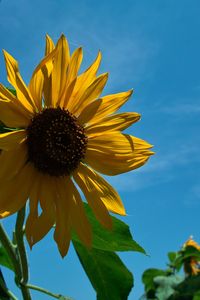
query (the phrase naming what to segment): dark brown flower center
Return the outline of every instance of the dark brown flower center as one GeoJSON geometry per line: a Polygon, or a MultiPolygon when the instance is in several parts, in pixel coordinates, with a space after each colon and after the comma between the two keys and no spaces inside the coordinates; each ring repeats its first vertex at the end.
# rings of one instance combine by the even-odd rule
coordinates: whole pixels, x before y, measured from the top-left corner
{"type": "Polygon", "coordinates": [[[85,136],[83,127],[78,123],[77,118],[68,111],[60,108],[47,108],[35,115],[27,129],[27,135],[28,155],[29,161],[33,163],[36,168],[43,173],[53,176],[59,176],[70,175],[78,166],[80,162],[84,157],[87,143],[87,137],[85,136]]]}

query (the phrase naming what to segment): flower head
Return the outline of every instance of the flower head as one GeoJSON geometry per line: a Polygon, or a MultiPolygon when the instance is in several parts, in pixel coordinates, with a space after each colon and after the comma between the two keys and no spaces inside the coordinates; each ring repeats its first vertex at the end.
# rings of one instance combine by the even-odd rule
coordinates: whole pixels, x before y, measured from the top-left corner
{"type": "MultiPolygon", "coordinates": [[[[186,274],[191,275],[196,275],[200,274],[200,261],[196,258],[198,257],[188,256],[184,261],[184,270],[186,274]]],[[[195,242],[191,236],[184,244],[182,249],[184,250],[182,251],[186,251],[188,247],[192,247],[199,251],[200,251],[200,246],[196,241],[195,242]]]]}
{"type": "Polygon", "coordinates": [[[0,120],[8,127],[16,129],[0,134],[0,149],[2,149],[0,157],[0,191],[0,217],[6,217],[20,210],[29,198],[29,213],[26,224],[26,234],[30,247],[44,237],[55,224],[54,238],[62,256],[66,255],[70,241],[71,231],[74,230],[85,245],[91,245],[91,228],[86,216],[78,188],[82,191],[87,201],[100,223],[107,228],[111,228],[111,220],[108,211],[125,216],[125,210],[118,193],[98,174],[115,175],[133,170],[143,165],[153,153],[149,150],[151,145],[136,137],[122,133],[122,131],[140,119],[140,115],[134,112],[114,114],[128,99],[133,91],[130,91],[100,97],[109,75],[106,73],[96,76],[101,60],[101,52],[88,69],[81,74],[78,73],[82,60],[82,48],[76,49],[71,55],[66,37],[62,34],[55,47],[51,38],[47,35],[45,56],[34,71],[28,87],[24,82],[20,74],[17,61],[4,50],[8,81],[16,89],[16,97],[0,83],[0,120]],[[37,208],[41,207],[41,213],[37,208]]]}

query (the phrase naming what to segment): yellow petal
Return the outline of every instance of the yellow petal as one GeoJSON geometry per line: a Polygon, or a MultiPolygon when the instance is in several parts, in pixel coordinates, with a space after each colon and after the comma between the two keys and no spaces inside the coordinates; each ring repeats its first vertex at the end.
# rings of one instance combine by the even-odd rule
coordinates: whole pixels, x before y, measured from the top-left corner
{"type": "Polygon", "coordinates": [[[95,215],[100,218],[101,223],[106,226],[106,225],[111,226],[111,221],[108,217],[105,212],[105,207],[110,211],[122,215],[126,215],[125,209],[121,200],[117,192],[113,188],[113,187],[106,182],[103,178],[90,168],[82,164],[80,164],[78,171],[74,177],[80,187],[84,193],[89,204],[94,211],[95,215]],[[100,203],[104,203],[103,207],[100,203]]]}
{"type": "Polygon", "coordinates": [[[55,203],[56,193],[54,180],[53,178],[48,176],[49,175],[42,175],[40,178],[41,182],[40,183],[40,188],[38,192],[38,196],[40,204],[42,210],[41,214],[37,217],[35,213],[35,216],[34,221],[32,224],[32,229],[31,231],[32,235],[30,241],[31,239],[31,245],[33,245],[42,239],[49,231],[53,226],[55,221],[55,203]]]}
{"type": "Polygon", "coordinates": [[[36,107],[36,105],[34,101],[19,72],[18,64],[16,60],[8,53],[4,50],[4,54],[7,72],[7,76],[8,80],[12,86],[16,89],[17,97],[24,105],[25,107],[29,107],[29,108],[31,112],[35,111],[36,107]]]}
{"type": "MultiPolygon", "coordinates": [[[[98,221],[104,226],[109,229],[113,228],[112,227],[112,220],[110,216],[109,215],[108,211],[101,198],[102,198],[102,193],[94,189],[94,185],[88,173],[90,173],[90,168],[88,172],[87,169],[89,168],[85,167],[86,169],[85,171],[83,166],[82,168],[82,163],[77,171],[73,173],[73,175],[74,179],[84,194],[86,199],[88,203],[92,209],[98,221]]],[[[105,199],[105,194],[104,197],[105,199]]]]}
{"type": "MultiPolygon", "coordinates": [[[[129,113],[123,113],[110,116],[104,118],[91,125],[86,126],[85,131],[87,136],[88,135],[97,135],[102,134],[106,132],[106,133],[110,131],[120,131],[124,130],[134,123],[138,121],[140,118],[140,114],[133,112],[129,113]]],[[[99,102],[101,100],[99,100],[95,102],[99,102]]]]}
{"type": "Polygon", "coordinates": [[[96,136],[92,136],[89,138],[87,148],[89,149],[93,149],[105,151],[109,153],[110,153],[114,152],[116,156],[116,154],[133,154],[133,151],[138,150],[142,150],[152,148],[152,145],[145,141],[136,137],[127,134],[123,134],[120,132],[112,131],[110,132],[101,134],[101,135],[96,136]]]}
{"type": "Polygon", "coordinates": [[[142,140],[129,135],[124,135],[120,133],[112,132],[111,134],[107,134],[101,135],[95,137],[89,138],[85,159],[84,158],[85,163],[89,165],[97,171],[104,174],[109,175],[115,175],[133,170],[141,166],[148,160],[149,156],[153,154],[153,152],[149,150],[152,146],[146,142],[142,140]]]}
{"type": "Polygon", "coordinates": [[[44,79],[44,75],[41,69],[39,69],[37,73],[34,74],[34,76],[32,76],[29,86],[29,89],[37,107],[38,111],[41,111],[42,109],[42,97],[43,89],[44,79]]]}
{"type": "Polygon", "coordinates": [[[101,99],[97,101],[95,101],[86,106],[80,114],[78,118],[79,123],[83,125],[87,124],[91,119],[96,112],[98,111],[99,106],[100,106],[102,101],[101,100],[101,99]]]}
{"type": "Polygon", "coordinates": [[[53,41],[52,40],[49,35],[46,35],[46,44],[45,53],[45,57],[47,55],[54,50],[55,46],[53,41]]]}
{"type": "Polygon", "coordinates": [[[55,48],[55,49],[42,59],[35,69],[32,76],[34,76],[38,71],[44,69],[42,68],[46,68],[47,69],[47,73],[48,77],[49,77],[52,71],[53,66],[52,61],[52,59],[53,61],[56,54],[57,54],[58,48],[55,48]]]}
{"type": "Polygon", "coordinates": [[[31,247],[45,237],[53,226],[54,223],[50,218],[47,210],[43,211],[39,217],[34,219],[34,221],[32,224],[32,235],[30,239],[31,247]]]}
{"type": "Polygon", "coordinates": [[[67,72],[67,80],[66,85],[69,85],[77,76],[82,60],[83,56],[83,52],[81,47],[77,49],[76,49],[73,53],[70,60],[67,72]]]}
{"type": "Polygon", "coordinates": [[[42,87],[44,91],[45,103],[45,104],[49,104],[46,106],[50,106],[51,102],[51,87],[52,89],[51,80],[51,76],[50,76],[53,69],[53,61],[58,49],[54,49],[45,56],[38,65],[35,69],[32,76],[29,87],[34,95],[37,99],[36,100],[38,108],[36,109],[40,110],[41,108],[41,97],[42,87]]]}
{"type": "Polygon", "coordinates": [[[29,119],[24,116],[15,104],[10,101],[8,101],[0,100],[0,119],[7,127],[16,128],[25,128],[29,125],[30,121],[29,119]]]}
{"type": "Polygon", "coordinates": [[[24,142],[21,145],[13,150],[5,151],[1,151],[0,158],[0,180],[6,178],[7,180],[12,178],[17,174],[18,174],[25,164],[26,164],[27,160],[27,148],[24,142]]]}
{"type": "MultiPolygon", "coordinates": [[[[50,75],[48,75],[48,72],[46,68],[43,68],[44,81],[43,88],[44,98],[44,102],[46,107],[51,107],[52,99],[52,79],[50,75]]],[[[53,65],[52,63],[52,67],[53,69],[53,65]]]]}
{"type": "Polygon", "coordinates": [[[17,112],[18,111],[25,116],[24,117],[31,119],[33,115],[33,111],[31,105],[30,106],[29,102],[25,102],[25,103],[20,101],[20,100],[1,84],[0,85],[0,100],[11,101],[17,112]]]}
{"type": "Polygon", "coordinates": [[[90,137],[88,141],[87,148],[89,149],[93,149],[106,152],[107,153],[122,154],[132,154],[134,150],[134,144],[132,139],[129,139],[129,137],[119,132],[108,132],[110,133],[105,133],[101,135],[95,136],[90,137]]]}
{"type": "Polygon", "coordinates": [[[69,248],[70,242],[70,217],[72,202],[73,194],[71,182],[71,179],[68,177],[64,178],[60,178],[56,181],[57,185],[58,197],[57,197],[55,202],[56,208],[56,228],[54,234],[54,238],[58,246],[58,248],[62,257],[64,257],[67,253],[69,248]]]}
{"type": "Polygon", "coordinates": [[[66,87],[63,92],[60,98],[59,105],[60,107],[65,109],[66,108],[72,94],[75,87],[77,78],[76,78],[67,86],[66,87]]]}
{"type": "MultiPolygon", "coordinates": [[[[104,73],[96,78],[92,84],[88,87],[80,98],[78,104],[77,102],[77,106],[72,109],[71,112],[77,115],[79,115],[86,106],[93,101],[98,98],[99,98],[100,94],[101,94],[106,83],[108,78],[108,73],[104,73]]],[[[70,103],[69,104],[70,106],[70,103]]]]}
{"type": "Polygon", "coordinates": [[[77,81],[76,87],[74,91],[75,96],[76,98],[80,98],[80,95],[82,95],[84,90],[91,85],[94,81],[96,77],[96,74],[98,70],[101,60],[101,52],[99,52],[95,60],[87,70],[78,76],[77,81]]]}
{"type": "Polygon", "coordinates": [[[69,62],[69,49],[67,41],[64,35],[62,35],[60,39],[58,41],[56,48],[56,53],[54,57],[53,68],[51,76],[52,76],[52,103],[51,103],[53,107],[56,107],[61,95],[62,95],[63,89],[66,83],[67,74],[67,70],[69,62]]]}
{"type": "MultiPolygon", "coordinates": [[[[80,97],[82,96],[84,92],[94,81],[96,77],[96,74],[98,70],[101,60],[101,53],[99,52],[96,59],[95,60],[89,68],[84,72],[78,76],[76,82],[71,99],[70,103],[69,104],[69,109],[72,110],[74,110],[73,109],[79,101],[80,97]]],[[[68,107],[68,103],[66,103],[66,107],[68,107]]]]}
{"type": "Polygon", "coordinates": [[[39,194],[40,186],[41,178],[40,180],[40,175],[35,169],[34,179],[33,183],[31,187],[29,198],[29,214],[26,223],[25,229],[26,237],[30,247],[32,248],[33,244],[34,223],[36,219],[37,221],[38,215],[38,208],[39,194]]]}
{"type": "Polygon", "coordinates": [[[86,155],[87,155],[84,161],[86,163],[99,172],[106,175],[112,176],[124,173],[138,168],[144,165],[152,154],[154,154],[154,153],[150,151],[146,151],[146,153],[137,153],[137,155],[133,155],[132,159],[128,159],[124,156],[123,158],[122,156],[116,157],[113,155],[106,154],[100,151],[91,151],[89,150],[86,155]]]}
{"type": "Polygon", "coordinates": [[[83,243],[85,245],[88,247],[91,247],[91,238],[92,236],[91,227],[86,216],[81,198],[76,188],[73,183],[71,181],[73,196],[72,200],[73,198],[71,209],[71,220],[70,220],[72,227],[78,235],[80,239],[83,243]]]}
{"type": "Polygon", "coordinates": [[[64,88],[58,104],[59,104],[59,106],[66,108],[68,103],[70,99],[70,97],[75,87],[75,86],[77,79],[77,74],[81,64],[83,56],[82,49],[83,48],[77,48],[72,55],[71,60],[70,58],[68,69],[67,68],[66,80],[64,88]]]}
{"type": "Polygon", "coordinates": [[[26,131],[24,130],[16,130],[18,131],[14,131],[3,133],[0,134],[0,149],[5,150],[11,150],[15,148],[20,145],[21,142],[25,139],[26,135],[26,131]]]}
{"type": "Polygon", "coordinates": [[[102,103],[97,112],[93,117],[90,122],[91,124],[96,123],[105,117],[106,117],[116,112],[129,98],[132,94],[133,91],[131,90],[129,91],[116,94],[109,95],[102,97],[101,96],[102,102],[102,103]]]}
{"type": "Polygon", "coordinates": [[[33,174],[33,168],[31,164],[27,163],[24,167],[19,174],[10,180],[1,180],[0,183],[0,218],[3,218],[8,216],[20,210],[25,204],[29,196],[30,189],[34,179],[33,174]]]}

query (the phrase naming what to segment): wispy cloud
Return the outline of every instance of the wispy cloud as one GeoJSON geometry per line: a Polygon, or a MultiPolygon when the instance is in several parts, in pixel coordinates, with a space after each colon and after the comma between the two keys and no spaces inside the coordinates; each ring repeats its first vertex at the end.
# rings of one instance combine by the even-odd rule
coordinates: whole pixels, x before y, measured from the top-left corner
{"type": "Polygon", "coordinates": [[[191,188],[191,191],[193,195],[193,197],[194,195],[196,199],[197,197],[199,201],[198,201],[200,204],[200,183],[199,183],[195,185],[191,188]]]}
{"type": "Polygon", "coordinates": [[[185,205],[190,207],[191,206],[195,206],[200,205],[200,182],[199,182],[195,184],[190,188],[188,193],[187,194],[185,200],[184,198],[184,203],[185,205]]]}
{"type": "Polygon", "coordinates": [[[193,100],[187,103],[183,103],[176,105],[174,105],[166,107],[163,107],[159,110],[162,111],[164,113],[175,115],[195,114],[199,114],[200,112],[200,102],[199,98],[194,104],[194,99],[190,99],[193,100]]]}

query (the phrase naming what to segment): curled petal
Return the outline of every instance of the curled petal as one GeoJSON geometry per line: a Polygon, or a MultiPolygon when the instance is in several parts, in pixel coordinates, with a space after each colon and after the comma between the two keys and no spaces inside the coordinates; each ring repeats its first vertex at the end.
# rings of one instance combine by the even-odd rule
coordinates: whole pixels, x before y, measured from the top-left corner
{"type": "Polygon", "coordinates": [[[109,215],[107,210],[111,211],[118,214],[125,215],[125,210],[119,196],[115,190],[99,175],[91,169],[85,165],[81,164],[76,172],[74,172],[73,176],[76,182],[79,186],[83,192],[87,200],[95,215],[102,225],[110,229],[112,225],[111,219],[109,215]]]}
{"type": "Polygon", "coordinates": [[[110,134],[100,135],[89,139],[85,158],[84,162],[99,172],[108,175],[115,175],[133,170],[143,165],[153,153],[153,152],[149,150],[152,146],[146,142],[142,140],[129,135],[125,135],[120,133],[113,132],[110,134]]]}
{"type": "MultiPolygon", "coordinates": [[[[101,120],[97,121],[97,123],[93,123],[92,125],[87,125],[85,131],[88,136],[95,135],[93,136],[102,134],[106,132],[115,131],[122,131],[129,127],[131,125],[136,122],[140,119],[140,114],[133,112],[129,113],[124,113],[113,115],[106,117],[101,120]]],[[[100,100],[94,102],[102,102],[101,98],[100,100]]],[[[99,103],[100,107],[101,103],[99,103]]]]}

